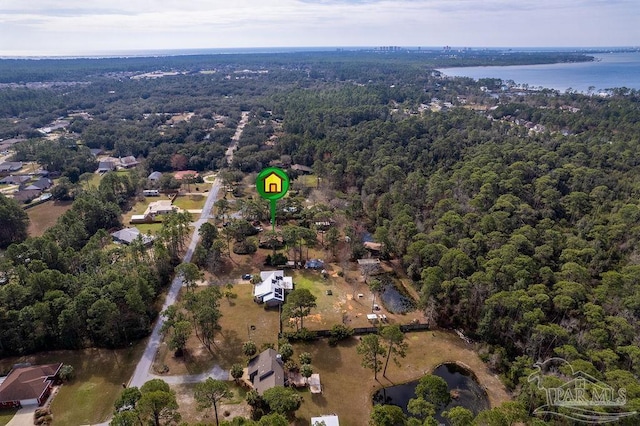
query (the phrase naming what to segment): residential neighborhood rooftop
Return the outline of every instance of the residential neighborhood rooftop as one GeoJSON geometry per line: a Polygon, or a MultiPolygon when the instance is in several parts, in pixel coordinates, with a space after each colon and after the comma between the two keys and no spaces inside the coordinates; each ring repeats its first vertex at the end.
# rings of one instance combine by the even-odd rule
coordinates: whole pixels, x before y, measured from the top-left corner
{"type": "Polygon", "coordinates": [[[261,395],[268,389],[277,386],[284,386],[284,369],[276,351],[272,348],[268,348],[250,360],[248,364],[248,371],[249,379],[256,391],[261,395]]]}

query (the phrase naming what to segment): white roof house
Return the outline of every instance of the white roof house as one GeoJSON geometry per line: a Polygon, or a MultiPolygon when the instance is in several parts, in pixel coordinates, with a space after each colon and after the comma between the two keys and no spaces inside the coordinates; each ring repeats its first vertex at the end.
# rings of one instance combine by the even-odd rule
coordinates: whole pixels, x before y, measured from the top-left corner
{"type": "Polygon", "coordinates": [[[173,206],[171,200],[158,200],[160,201],[151,202],[148,206],[144,214],[146,216],[152,216],[171,213],[172,212],[177,212],[179,209],[175,206],[173,206]]]}
{"type": "Polygon", "coordinates": [[[293,284],[292,277],[285,277],[283,270],[278,270],[274,271],[261,271],[260,275],[262,282],[254,287],[254,299],[260,303],[265,303],[269,305],[276,305],[284,302],[285,296],[285,291],[293,289],[293,284]]]}
{"type": "Polygon", "coordinates": [[[337,415],[323,415],[325,416],[316,417],[312,417],[311,420],[311,426],[325,425],[328,426],[339,426],[339,420],[337,415]]]}
{"type": "Polygon", "coordinates": [[[115,232],[111,233],[111,235],[115,241],[125,244],[130,244],[136,240],[137,238],[141,238],[141,240],[144,245],[148,245],[152,243],[154,239],[153,237],[142,233],[135,226],[130,228],[125,228],[115,232]]]}

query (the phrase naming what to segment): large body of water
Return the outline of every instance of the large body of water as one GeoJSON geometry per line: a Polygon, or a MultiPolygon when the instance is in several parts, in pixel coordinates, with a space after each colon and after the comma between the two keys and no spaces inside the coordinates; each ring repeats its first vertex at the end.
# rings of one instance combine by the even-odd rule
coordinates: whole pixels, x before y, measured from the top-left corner
{"type": "Polygon", "coordinates": [[[547,88],[563,91],[570,89],[587,93],[590,87],[595,88],[595,92],[616,87],[625,87],[640,90],[640,52],[628,52],[624,53],[609,53],[592,55],[598,60],[591,62],[532,65],[443,68],[438,70],[448,76],[455,76],[470,77],[475,79],[484,78],[499,78],[504,81],[511,80],[518,84],[527,84],[534,87],[541,86],[547,88]]]}

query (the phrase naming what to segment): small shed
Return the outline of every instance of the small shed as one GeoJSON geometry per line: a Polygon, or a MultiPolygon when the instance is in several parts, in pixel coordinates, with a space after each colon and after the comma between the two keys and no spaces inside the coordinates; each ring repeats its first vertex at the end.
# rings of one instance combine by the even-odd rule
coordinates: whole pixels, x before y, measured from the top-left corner
{"type": "Polygon", "coordinates": [[[309,259],[305,264],[305,269],[323,269],[324,267],[324,263],[322,260],[318,259],[309,259]]]}
{"type": "Polygon", "coordinates": [[[315,394],[319,394],[322,393],[322,388],[320,380],[320,376],[318,373],[314,373],[309,377],[308,382],[311,393],[315,394]]]}
{"type": "Polygon", "coordinates": [[[325,415],[318,417],[312,417],[311,420],[311,426],[317,426],[321,425],[328,426],[339,426],[339,419],[337,415],[331,414],[333,415],[325,415]]]}

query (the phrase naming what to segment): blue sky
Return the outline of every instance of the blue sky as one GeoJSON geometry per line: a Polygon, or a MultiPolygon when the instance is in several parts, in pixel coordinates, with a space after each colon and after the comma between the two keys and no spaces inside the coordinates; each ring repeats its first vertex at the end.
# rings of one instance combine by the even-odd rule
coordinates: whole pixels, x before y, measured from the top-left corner
{"type": "Polygon", "coordinates": [[[133,50],[208,48],[327,46],[376,46],[387,45],[410,46],[459,46],[480,47],[503,46],[527,47],[566,46],[627,46],[640,45],[640,0],[303,0],[0,0],[0,56],[97,54],[133,50]]]}

